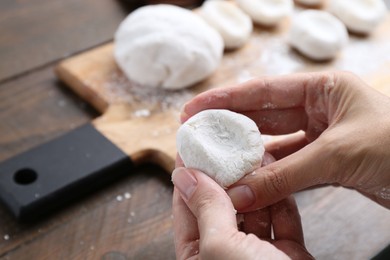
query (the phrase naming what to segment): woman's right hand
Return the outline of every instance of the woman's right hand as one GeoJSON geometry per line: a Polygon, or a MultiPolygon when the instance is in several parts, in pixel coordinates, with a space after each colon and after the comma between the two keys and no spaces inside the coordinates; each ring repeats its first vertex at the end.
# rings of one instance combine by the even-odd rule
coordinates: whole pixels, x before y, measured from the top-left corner
{"type": "Polygon", "coordinates": [[[270,205],[301,189],[320,184],[339,184],[345,187],[353,188],[382,205],[390,209],[390,98],[369,87],[360,79],[352,74],[343,72],[325,72],[290,75],[286,76],[258,78],[239,85],[227,88],[217,88],[201,94],[186,104],[182,113],[182,121],[205,109],[227,109],[247,115],[255,121],[263,134],[277,135],[293,133],[301,129],[305,132],[268,144],[266,150],[279,160],[248,175],[228,189],[228,193],[232,200],[236,209],[240,211],[250,211],[270,205]]]}

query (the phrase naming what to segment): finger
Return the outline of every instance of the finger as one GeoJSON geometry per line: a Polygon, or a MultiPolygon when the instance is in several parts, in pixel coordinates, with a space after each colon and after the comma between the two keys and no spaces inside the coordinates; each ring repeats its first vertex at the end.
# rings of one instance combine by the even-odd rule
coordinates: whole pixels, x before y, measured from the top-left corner
{"type": "Polygon", "coordinates": [[[304,239],[303,232],[300,215],[295,201],[293,197],[289,195],[289,197],[269,207],[275,240],[285,240],[294,241],[304,246],[304,239]]]}
{"type": "Polygon", "coordinates": [[[309,142],[304,132],[300,132],[293,134],[278,140],[268,142],[270,143],[265,144],[266,151],[273,155],[277,160],[279,160],[291,154],[296,152],[304,147],[309,144],[309,142]]]}
{"type": "Polygon", "coordinates": [[[304,259],[315,259],[307,250],[304,243],[304,238],[300,215],[296,204],[292,195],[286,199],[279,202],[271,206],[270,207],[271,221],[272,221],[274,236],[274,241],[273,245],[288,255],[291,259],[295,259],[299,260],[304,259]]]}
{"type": "Polygon", "coordinates": [[[303,78],[306,82],[308,78],[301,75],[296,75],[273,77],[265,77],[254,79],[232,87],[212,89],[197,96],[185,105],[182,114],[182,119],[188,118],[197,113],[203,110],[221,108],[237,111],[248,111],[262,109],[291,108],[303,105],[304,95],[303,89],[299,86],[303,78]]]}
{"type": "Polygon", "coordinates": [[[199,235],[196,218],[194,216],[181,197],[177,189],[175,187],[173,195],[173,208],[172,206],[173,215],[174,241],[177,259],[187,259],[192,256],[197,254],[199,251],[199,235]]]}
{"type": "Polygon", "coordinates": [[[328,173],[331,171],[328,158],[332,157],[329,146],[317,140],[316,142],[311,143],[300,150],[280,160],[263,167],[256,169],[253,173],[249,174],[230,187],[227,191],[236,209],[240,212],[247,212],[268,206],[287,197],[291,194],[302,189],[319,184],[335,182],[335,178],[328,173]]]}
{"type": "MultiPolygon", "coordinates": [[[[271,225],[270,210],[267,206],[267,208],[257,210],[249,212],[242,214],[238,214],[243,216],[243,221],[242,228],[245,233],[251,233],[264,240],[271,241],[271,225]]],[[[265,166],[275,161],[275,158],[269,153],[265,151],[262,162],[262,166],[265,166]]]]}
{"type": "Polygon", "coordinates": [[[237,227],[235,211],[230,199],[222,188],[207,175],[197,170],[184,168],[178,168],[173,171],[172,178],[173,182],[180,192],[181,195],[187,205],[198,221],[198,225],[201,241],[214,238],[223,240],[228,233],[237,232],[237,227]]]}
{"type": "Polygon", "coordinates": [[[243,230],[246,234],[251,233],[264,240],[270,241],[271,239],[271,223],[270,210],[268,207],[266,208],[242,214],[244,215],[243,230]]]}
{"type": "Polygon", "coordinates": [[[233,87],[212,89],[197,96],[186,104],[183,109],[181,117],[183,122],[193,115],[205,109],[228,109],[238,112],[262,110],[288,109],[295,108],[304,107],[308,104],[315,104],[317,99],[327,98],[329,86],[333,83],[334,77],[333,73],[325,72],[317,73],[304,73],[273,77],[263,77],[246,82],[233,87]],[[324,95],[320,94],[325,91],[324,95]]]}

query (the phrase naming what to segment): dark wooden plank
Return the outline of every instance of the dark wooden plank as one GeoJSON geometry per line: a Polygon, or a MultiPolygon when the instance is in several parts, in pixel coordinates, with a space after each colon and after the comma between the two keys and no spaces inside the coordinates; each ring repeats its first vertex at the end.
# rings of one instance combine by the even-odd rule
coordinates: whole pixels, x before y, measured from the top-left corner
{"type": "Polygon", "coordinates": [[[87,0],[81,1],[77,0],[57,1],[38,0],[34,1],[20,1],[6,0],[0,2],[0,81],[13,76],[73,54],[74,53],[98,45],[111,39],[120,21],[124,18],[131,8],[123,8],[123,5],[118,1],[103,1],[87,0]]]}
{"type": "Polygon", "coordinates": [[[4,160],[14,155],[55,137],[88,121],[97,115],[93,109],[76,96],[67,88],[55,78],[53,71],[53,67],[48,67],[36,72],[6,83],[0,86],[0,161],[4,160]]]}

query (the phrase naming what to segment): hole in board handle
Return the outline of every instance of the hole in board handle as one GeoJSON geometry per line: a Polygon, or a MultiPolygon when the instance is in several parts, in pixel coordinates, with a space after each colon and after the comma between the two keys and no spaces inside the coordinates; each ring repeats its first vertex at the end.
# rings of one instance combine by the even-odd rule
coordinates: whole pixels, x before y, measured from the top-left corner
{"type": "Polygon", "coordinates": [[[24,185],[28,185],[36,181],[38,174],[34,170],[27,168],[23,168],[25,169],[21,169],[14,173],[14,180],[17,184],[24,185]]]}

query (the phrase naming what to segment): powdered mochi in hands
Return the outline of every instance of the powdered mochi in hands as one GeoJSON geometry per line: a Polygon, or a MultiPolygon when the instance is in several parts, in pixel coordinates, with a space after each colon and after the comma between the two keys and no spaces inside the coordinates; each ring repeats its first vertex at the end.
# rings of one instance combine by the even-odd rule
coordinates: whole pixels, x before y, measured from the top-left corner
{"type": "Polygon", "coordinates": [[[130,14],[120,25],[115,35],[115,44],[114,55],[116,62],[129,79],[147,87],[159,87],[169,89],[178,89],[187,87],[204,79],[213,73],[220,63],[224,48],[222,39],[218,32],[210,26],[201,18],[189,10],[171,5],[150,5],[138,9],[130,14]]]}
{"type": "Polygon", "coordinates": [[[180,127],[177,133],[177,150],[186,167],[200,170],[208,175],[212,178],[220,185],[225,188],[236,182],[246,174],[251,172],[261,166],[262,159],[264,154],[264,148],[260,133],[254,121],[243,115],[227,110],[212,109],[203,111],[193,116],[180,127]]]}

